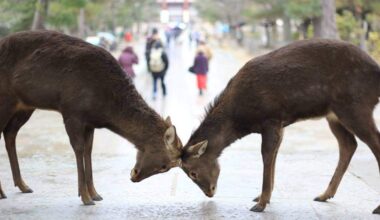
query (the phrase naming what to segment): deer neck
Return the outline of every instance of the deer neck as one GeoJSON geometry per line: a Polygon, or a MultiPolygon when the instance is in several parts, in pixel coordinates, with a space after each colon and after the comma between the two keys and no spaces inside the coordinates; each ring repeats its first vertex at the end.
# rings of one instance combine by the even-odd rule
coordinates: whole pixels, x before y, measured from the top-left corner
{"type": "Polygon", "coordinates": [[[137,105],[126,105],[120,110],[120,114],[116,114],[112,120],[112,130],[128,140],[129,141],[134,144],[137,149],[143,151],[159,151],[158,147],[164,146],[164,133],[168,127],[165,123],[163,119],[152,109],[145,103],[144,102],[137,105]]]}
{"type": "Polygon", "coordinates": [[[200,127],[195,131],[191,138],[190,145],[192,145],[200,142],[206,140],[208,141],[208,145],[207,149],[205,153],[208,157],[213,158],[218,158],[226,147],[230,146],[233,142],[242,137],[246,135],[242,132],[238,131],[234,125],[232,119],[225,117],[215,117],[209,114],[202,123],[200,127]]]}

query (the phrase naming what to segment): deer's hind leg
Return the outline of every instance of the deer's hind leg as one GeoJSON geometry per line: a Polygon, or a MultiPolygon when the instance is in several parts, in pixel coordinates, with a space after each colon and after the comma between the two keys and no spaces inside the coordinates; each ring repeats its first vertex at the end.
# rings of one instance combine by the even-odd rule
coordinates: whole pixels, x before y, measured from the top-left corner
{"type": "Polygon", "coordinates": [[[30,110],[28,111],[22,111],[16,112],[12,118],[10,119],[3,132],[4,134],[5,143],[11,167],[14,183],[23,193],[31,193],[34,191],[26,185],[21,176],[19,165],[16,148],[16,137],[19,130],[30,118],[34,110],[30,110]]]}
{"type": "MultiPolygon", "coordinates": [[[[5,95],[5,96],[0,95],[0,137],[1,139],[1,134],[6,126],[8,122],[14,113],[14,110],[16,106],[16,101],[9,97],[5,95]]],[[[6,196],[3,190],[2,191],[1,182],[0,184],[0,199],[2,199],[6,198],[6,196]]]]}
{"type": "MultiPolygon", "coordinates": [[[[377,161],[380,173],[380,135],[378,130],[375,124],[372,114],[374,106],[367,106],[362,104],[361,106],[346,107],[342,109],[338,109],[338,111],[335,111],[339,119],[346,128],[347,128],[367,145],[371,150],[375,156],[377,161]]],[[[380,206],[373,211],[374,214],[380,214],[380,206]]]]}
{"type": "Polygon", "coordinates": [[[327,188],[324,193],[314,199],[316,201],[324,202],[334,196],[341,181],[343,176],[347,169],[353,155],[357,147],[357,143],[353,134],[348,131],[336,118],[327,117],[330,129],[336,138],[338,142],[339,148],[339,161],[333,176],[327,188]]]}

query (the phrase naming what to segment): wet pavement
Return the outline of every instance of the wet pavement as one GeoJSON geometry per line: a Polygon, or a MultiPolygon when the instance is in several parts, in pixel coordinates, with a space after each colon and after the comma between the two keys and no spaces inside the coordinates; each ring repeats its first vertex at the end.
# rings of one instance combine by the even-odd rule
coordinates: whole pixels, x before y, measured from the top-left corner
{"type": "MultiPolygon", "coordinates": [[[[260,193],[262,178],[262,165],[260,151],[261,139],[259,135],[250,135],[228,147],[220,159],[221,171],[217,193],[214,198],[208,198],[185,175],[180,169],[176,168],[164,174],[154,176],[139,183],[132,183],[129,179],[129,174],[134,165],[136,151],[129,142],[106,130],[96,130],[95,135],[93,157],[93,170],[95,187],[104,200],[93,206],[83,206],[81,200],[77,196],[77,175],[75,158],[64,129],[61,116],[56,112],[36,111],[30,120],[21,130],[17,138],[19,160],[24,181],[35,191],[30,194],[22,194],[14,187],[10,168],[3,141],[0,145],[0,181],[8,198],[0,201],[0,219],[240,219],[380,219],[370,212],[380,204],[380,184],[379,171],[374,157],[366,145],[361,142],[344,177],[335,197],[326,203],[313,202],[313,198],[325,190],[335,169],[338,159],[338,146],[325,121],[321,120],[300,122],[287,128],[277,161],[275,187],[271,201],[264,213],[253,213],[248,210],[255,204],[252,200],[260,193]]],[[[165,117],[170,115],[183,142],[187,141],[193,129],[197,127],[204,113],[204,107],[224,88],[228,81],[246,61],[247,57],[236,48],[215,48],[209,76],[209,89],[204,97],[199,97],[194,76],[186,71],[192,62],[193,50],[187,43],[171,45],[168,50],[171,63],[167,78],[168,95],[165,99],[159,96],[156,101],[152,100],[152,88],[150,75],[146,73],[142,44],[137,44],[136,49],[141,60],[137,68],[136,86],[148,103],[158,112],[165,117]]],[[[380,110],[376,109],[375,117],[380,126],[380,110]]]]}

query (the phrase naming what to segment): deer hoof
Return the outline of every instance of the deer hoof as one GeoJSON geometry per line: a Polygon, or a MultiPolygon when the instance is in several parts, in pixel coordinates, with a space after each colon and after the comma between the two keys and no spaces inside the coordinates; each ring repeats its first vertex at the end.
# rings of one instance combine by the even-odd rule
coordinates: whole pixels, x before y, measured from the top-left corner
{"type": "Polygon", "coordinates": [[[2,192],[0,194],[0,199],[4,199],[8,197],[2,192]]]}
{"type": "Polygon", "coordinates": [[[19,187],[19,189],[20,189],[22,193],[33,193],[33,190],[27,186],[22,186],[24,187],[19,187]]]}
{"type": "Polygon", "coordinates": [[[95,194],[97,195],[92,196],[92,200],[95,201],[102,201],[103,199],[99,194],[95,194]]]}
{"type": "Polygon", "coordinates": [[[332,198],[332,196],[328,196],[322,195],[320,196],[319,196],[315,198],[314,197],[314,201],[322,202],[326,202],[328,199],[332,198]]]}
{"type": "MultiPolygon", "coordinates": [[[[260,196],[258,196],[252,201],[257,202],[261,201],[260,200],[260,196]]],[[[270,204],[270,200],[266,203],[269,204],[270,204]]]]}
{"type": "Polygon", "coordinates": [[[90,201],[83,201],[83,204],[86,206],[95,205],[95,202],[92,200],[88,200],[90,201]]]}
{"type": "Polygon", "coordinates": [[[265,208],[266,207],[262,205],[258,203],[259,204],[257,204],[250,209],[250,211],[257,212],[263,212],[265,208]]]}
{"type": "Polygon", "coordinates": [[[380,214],[380,204],[373,212],[373,214],[380,214]]]}

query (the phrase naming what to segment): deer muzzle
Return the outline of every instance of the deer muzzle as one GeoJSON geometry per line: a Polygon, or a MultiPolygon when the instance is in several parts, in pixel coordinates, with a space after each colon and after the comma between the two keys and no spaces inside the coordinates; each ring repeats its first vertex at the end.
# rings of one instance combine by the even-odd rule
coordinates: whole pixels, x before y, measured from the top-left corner
{"type": "Polygon", "coordinates": [[[131,170],[131,175],[130,173],[131,179],[132,182],[137,182],[141,181],[139,177],[139,172],[138,170],[134,168],[134,169],[131,170]]]}

